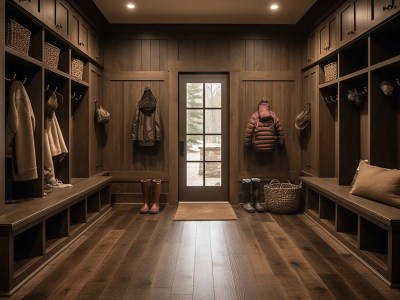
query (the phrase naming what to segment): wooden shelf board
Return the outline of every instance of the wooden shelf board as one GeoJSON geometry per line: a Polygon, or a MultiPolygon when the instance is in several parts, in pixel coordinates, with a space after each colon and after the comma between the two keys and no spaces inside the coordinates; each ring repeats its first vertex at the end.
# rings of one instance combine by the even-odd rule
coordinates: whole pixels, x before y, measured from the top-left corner
{"type": "Polygon", "coordinates": [[[352,246],[358,247],[357,238],[357,233],[345,232],[337,232],[340,236],[350,243],[354,245],[352,246]]]}
{"type": "Polygon", "coordinates": [[[89,87],[89,83],[85,81],[79,79],[71,75],[69,76],[71,79],[72,85],[78,85],[86,87],[89,87]]]}
{"type": "Polygon", "coordinates": [[[39,260],[43,256],[37,256],[29,258],[15,260],[14,263],[14,277],[20,276],[18,275],[23,272],[28,268],[39,260]]]}
{"type": "Polygon", "coordinates": [[[388,255],[377,251],[372,250],[362,249],[363,250],[359,250],[366,255],[382,268],[386,270],[388,269],[388,255]]]}
{"type": "Polygon", "coordinates": [[[55,238],[52,238],[46,239],[45,245],[45,249],[46,253],[50,252],[50,251],[56,247],[57,247],[57,245],[61,243],[67,239],[67,237],[59,237],[55,238]]]}
{"type": "Polygon", "coordinates": [[[30,56],[20,52],[13,48],[8,46],[5,46],[5,53],[13,56],[31,64],[33,64],[39,67],[42,67],[43,65],[44,64],[40,61],[30,56]]]}
{"type": "Polygon", "coordinates": [[[372,65],[370,69],[372,71],[389,66],[393,64],[400,63],[400,55],[398,55],[380,62],[372,65]]]}
{"type": "Polygon", "coordinates": [[[57,75],[63,77],[67,79],[69,79],[70,75],[69,74],[62,71],[58,69],[50,67],[49,65],[45,64],[44,65],[46,72],[53,73],[51,74],[57,75]]]}
{"type": "Polygon", "coordinates": [[[335,230],[335,220],[333,219],[327,219],[321,218],[320,220],[326,224],[326,225],[330,227],[334,230],[335,230]]]}
{"type": "Polygon", "coordinates": [[[364,68],[359,70],[343,76],[339,77],[339,81],[345,81],[350,79],[354,79],[358,77],[365,76],[369,73],[368,72],[369,68],[367,67],[364,68]]]}
{"type": "Polygon", "coordinates": [[[321,84],[319,85],[319,89],[329,88],[330,87],[334,87],[335,84],[336,86],[339,80],[337,79],[335,79],[321,84]]]}

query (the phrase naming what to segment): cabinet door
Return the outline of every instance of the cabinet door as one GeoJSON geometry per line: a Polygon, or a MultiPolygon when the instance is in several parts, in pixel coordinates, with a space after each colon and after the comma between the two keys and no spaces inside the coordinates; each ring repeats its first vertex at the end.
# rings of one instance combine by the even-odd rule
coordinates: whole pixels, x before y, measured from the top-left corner
{"type": "Polygon", "coordinates": [[[41,13],[40,15],[41,9],[39,0],[15,0],[13,1],[17,3],[27,11],[36,17],[40,19],[41,13]]]}
{"type": "Polygon", "coordinates": [[[368,27],[371,28],[375,26],[389,17],[395,13],[399,11],[400,7],[399,8],[400,1],[398,0],[369,0],[368,27]]]}
{"type": "Polygon", "coordinates": [[[63,1],[57,1],[56,4],[56,28],[58,33],[62,36],[68,39],[69,37],[69,16],[70,10],[67,4],[63,1]]]}
{"type": "Polygon", "coordinates": [[[89,49],[89,53],[90,57],[96,61],[100,64],[103,65],[103,57],[102,48],[100,42],[99,37],[95,32],[91,30],[90,33],[89,49]]]}
{"type": "Polygon", "coordinates": [[[367,4],[365,0],[352,0],[347,2],[340,8],[339,13],[339,28],[340,26],[339,35],[339,45],[342,46],[358,36],[365,32],[367,28],[367,4]]]}
{"type": "Polygon", "coordinates": [[[81,19],[80,15],[75,12],[71,12],[70,21],[70,39],[71,43],[77,47],[77,48],[82,50],[83,52],[88,53],[88,41],[89,37],[88,26],[84,23],[82,17],[81,19]]]}
{"type": "Polygon", "coordinates": [[[43,15],[44,23],[52,29],[55,30],[56,28],[56,0],[41,0],[42,6],[43,15]]]}
{"type": "Polygon", "coordinates": [[[320,59],[321,58],[337,49],[338,40],[337,35],[338,37],[338,27],[337,16],[338,15],[334,14],[320,24],[319,31],[318,55],[320,59]]]}
{"type": "Polygon", "coordinates": [[[313,63],[317,60],[317,46],[318,41],[317,30],[313,30],[307,37],[306,42],[306,47],[304,53],[304,63],[303,61],[304,66],[307,66],[313,63]]]}
{"type": "Polygon", "coordinates": [[[311,104],[311,123],[303,130],[299,132],[299,139],[301,148],[302,158],[302,170],[313,175],[318,176],[318,164],[319,160],[318,155],[318,123],[318,103],[317,99],[318,85],[317,68],[315,67],[309,70],[308,70],[303,73],[303,105],[311,104]]]}

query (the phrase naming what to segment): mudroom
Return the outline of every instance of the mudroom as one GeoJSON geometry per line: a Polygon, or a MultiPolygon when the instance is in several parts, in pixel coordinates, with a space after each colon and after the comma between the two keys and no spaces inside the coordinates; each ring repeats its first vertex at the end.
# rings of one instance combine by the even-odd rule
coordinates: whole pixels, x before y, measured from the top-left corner
{"type": "Polygon", "coordinates": [[[147,0],[5,0],[0,2],[0,92],[3,96],[0,108],[0,299],[400,299],[400,36],[400,4],[399,0],[211,1],[147,0]]]}

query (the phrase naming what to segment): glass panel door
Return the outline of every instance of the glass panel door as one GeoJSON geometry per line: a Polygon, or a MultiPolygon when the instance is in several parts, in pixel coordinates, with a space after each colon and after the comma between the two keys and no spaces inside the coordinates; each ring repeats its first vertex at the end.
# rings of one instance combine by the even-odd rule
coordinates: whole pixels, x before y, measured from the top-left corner
{"type": "Polygon", "coordinates": [[[224,74],[182,74],[179,78],[179,201],[228,201],[228,139],[228,127],[227,88],[228,76],[224,74]]]}

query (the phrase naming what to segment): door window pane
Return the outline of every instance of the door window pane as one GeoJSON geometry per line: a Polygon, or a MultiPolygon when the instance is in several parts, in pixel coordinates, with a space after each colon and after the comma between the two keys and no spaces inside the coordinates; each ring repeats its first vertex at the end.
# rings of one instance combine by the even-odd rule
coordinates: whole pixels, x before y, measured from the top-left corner
{"type": "Polygon", "coordinates": [[[186,89],[187,95],[186,94],[187,104],[187,108],[202,108],[203,106],[203,84],[201,83],[187,83],[186,89]]]}
{"type": "Polygon", "coordinates": [[[220,134],[221,132],[221,110],[219,109],[206,109],[205,112],[205,133],[209,133],[220,134]]]}
{"type": "Polygon", "coordinates": [[[199,134],[203,133],[203,110],[201,109],[188,109],[187,112],[187,133],[190,134],[199,134]]]}
{"type": "Polygon", "coordinates": [[[205,160],[208,161],[221,161],[221,135],[206,135],[205,138],[205,160]]]}
{"type": "Polygon", "coordinates": [[[208,186],[221,186],[221,163],[211,162],[213,163],[207,162],[209,163],[205,163],[205,185],[208,186]]]}
{"type": "Polygon", "coordinates": [[[210,108],[221,108],[221,83],[205,83],[205,107],[210,108]]]}
{"type": "Polygon", "coordinates": [[[198,161],[203,160],[202,152],[203,146],[203,135],[187,135],[187,140],[186,138],[187,144],[186,148],[187,150],[187,161],[198,161]]]}
{"type": "Polygon", "coordinates": [[[203,174],[204,170],[203,163],[197,162],[188,162],[187,165],[187,186],[203,186],[203,174]]]}

